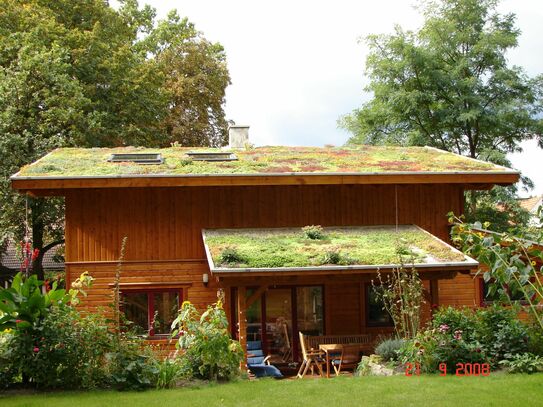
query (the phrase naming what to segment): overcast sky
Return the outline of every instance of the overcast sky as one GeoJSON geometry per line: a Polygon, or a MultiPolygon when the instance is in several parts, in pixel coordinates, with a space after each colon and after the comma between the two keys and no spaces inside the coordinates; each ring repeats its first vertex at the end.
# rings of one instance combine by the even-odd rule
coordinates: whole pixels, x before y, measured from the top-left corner
{"type": "MultiPolygon", "coordinates": [[[[363,70],[368,49],[359,39],[373,33],[390,33],[396,23],[407,29],[417,29],[423,21],[413,6],[415,2],[402,0],[354,1],[276,0],[272,2],[241,0],[194,0],[190,1],[160,0],[139,0],[155,7],[161,18],[174,7],[183,16],[187,16],[209,40],[220,42],[225,47],[232,84],[227,90],[226,105],[227,118],[237,123],[250,125],[250,139],[256,145],[306,145],[343,144],[350,135],[336,127],[338,117],[351,111],[370,97],[362,91],[366,82],[363,70]]],[[[522,31],[518,48],[510,53],[509,58],[512,64],[523,66],[528,74],[532,76],[543,72],[543,7],[540,0],[505,0],[500,5],[501,12],[514,12],[517,16],[517,25],[522,31]]],[[[543,194],[543,151],[531,143],[522,155],[512,155],[513,164],[536,182],[536,189],[530,194],[543,194]]]]}

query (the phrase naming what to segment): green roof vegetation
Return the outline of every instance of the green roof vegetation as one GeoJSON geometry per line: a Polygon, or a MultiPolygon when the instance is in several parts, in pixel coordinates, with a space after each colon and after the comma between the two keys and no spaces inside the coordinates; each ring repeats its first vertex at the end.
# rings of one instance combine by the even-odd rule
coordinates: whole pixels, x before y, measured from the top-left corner
{"type": "Polygon", "coordinates": [[[427,147],[407,147],[361,146],[357,147],[259,147],[233,151],[238,159],[231,161],[196,161],[186,154],[192,151],[223,151],[218,149],[173,148],[155,149],[130,147],[118,148],[71,148],[57,149],[36,162],[22,168],[17,176],[50,177],[102,176],[137,175],[177,175],[254,174],[260,175],[294,173],[361,173],[426,172],[503,172],[505,168],[486,162],[473,160],[459,155],[427,147]],[[164,159],[164,163],[157,165],[144,165],[131,162],[108,162],[108,158],[114,153],[119,154],[142,153],[160,153],[164,159]]]}
{"type": "Polygon", "coordinates": [[[400,260],[405,264],[427,264],[461,262],[466,261],[466,257],[460,252],[415,225],[402,225],[397,229],[393,226],[338,227],[324,228],[317,226],[310,226],[303,228],[251,229],[217,229],[204,231],[205,242],[215,266],[219,268],[266,268],[289,267],[311,267],[331,265],[340,266],[356,265],[360,266],[393,265],[400,264],[400,260]]]}

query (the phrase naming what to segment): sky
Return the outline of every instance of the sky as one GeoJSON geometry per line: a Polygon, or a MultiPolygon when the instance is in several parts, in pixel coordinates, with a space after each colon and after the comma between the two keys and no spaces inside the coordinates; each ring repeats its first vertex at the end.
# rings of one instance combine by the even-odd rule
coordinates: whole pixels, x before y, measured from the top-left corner
{"type": "MultiPolygon", "coordinates": [[[[342,145],[350,135],[337,127],[337,119],[358,107],[371,96],[363,91],[368,79],[364,75],[364,67],[368,49],[362,39],[370,34],[391,33],[397,23],[405,29],[417,29],[422,23],[422,18],[414,7],[415,2],[407,0],[352,1],[286,0],[264,1],[234,0],[139,0],[156,8],[159,17],[164,17],[170,9],[177,9],[180,15],[188,17],[209,40],[219,42],[224,46],[232,82],[226,93],[226,116],[237,123],[250,125],[250,141],[257,145],[294,145],[321,146],[325,144],[342,145]]],[[[516,13],[518,26],[521,30],[518,48],[510,52],[508,57],[511,64],[522,66],[531,77],[543,72],[543,59],[540,54],[543,47],[543,7],[540,0],[503,0],[499,7],[501,13],[516,13]]],[[[524,153],[511,155],[513,166],[535,181],[536,189],[520,195],[543,194],[543,150],[529,142],[524,145],[524,153]]]]}

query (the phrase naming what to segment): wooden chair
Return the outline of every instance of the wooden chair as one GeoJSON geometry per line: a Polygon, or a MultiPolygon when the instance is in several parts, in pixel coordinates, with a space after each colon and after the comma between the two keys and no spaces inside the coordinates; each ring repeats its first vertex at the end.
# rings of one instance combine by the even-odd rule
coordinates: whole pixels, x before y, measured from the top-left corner
{"type": "Polygon", "coordinates": [[[348,345],[343,345],[343,346],[340,358],[333,359],[331,362],[337,377],[340,373],[341,369],[345,368],[349,368],[356,369],[361,359],[361,346],[358,344],[352,344],[348,345]]]}
{"type": "Polygon", "coordinates": [[[299,334],[301,350],[302,352],[303,360],[297,375],[298,378],[303,378],[307,372],[307,371],[311,369],[311,374],[314,374],[314,367],[316,366],[321,376],[324,376],[323,366],[325,362],[323,358],[324,353],[322,351],[313,349],[307,349],[306,344],[306,339],[304,334],[301,331],[299,334]]]}

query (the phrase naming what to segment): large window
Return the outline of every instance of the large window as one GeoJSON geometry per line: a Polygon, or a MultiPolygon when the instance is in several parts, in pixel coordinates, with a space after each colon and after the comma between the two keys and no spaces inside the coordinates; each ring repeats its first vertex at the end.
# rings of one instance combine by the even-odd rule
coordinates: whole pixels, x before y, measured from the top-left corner
{"type": "MultiPolygon", "coordinates": [[[[491,294],[490,291],[490,286],[491,282],[485,282],[483,278],[481,278],[480,281],[481,297],[482,301],[481,305],[490,304],[496,301],[500,300],[500,295],[497,291],[491,294]]],[[[524,296],[522,292],[518,291],[514,293],[508,291],[508,295],[511,301],[524,301],[524,296]]]]}
{"type": "Polygon", "coordinates": [[[122,306],[126,319],[131,322],[138,333],[152,337],[158,337],[168,335],[170,331],[171,324],[177,315],[182,298],[182,290],[178,289],[159,289],[155,290],[142,290],[122,292],[122,306]]]}
{"type": "MultiPolygon", "coordinates": [[[[366,308],[367,326],[377,326],[381,327],[388,326],[393,326],[393,321],[391,315],[383,308],[383,303],[377,295],[374,288],[371,284],[366,284],[366,308]]],[[[377,287],[378,291],[381,288],[377,287]]]]}

